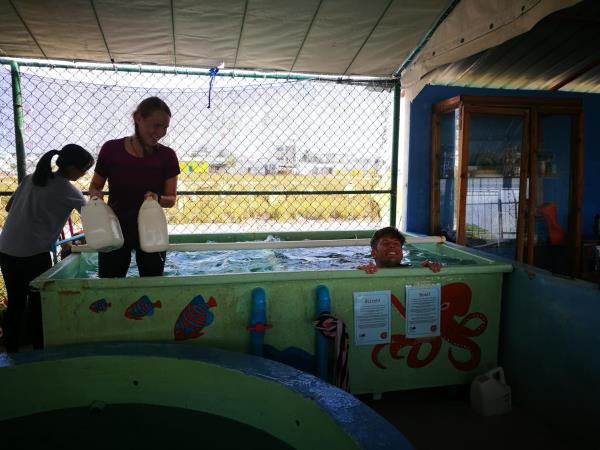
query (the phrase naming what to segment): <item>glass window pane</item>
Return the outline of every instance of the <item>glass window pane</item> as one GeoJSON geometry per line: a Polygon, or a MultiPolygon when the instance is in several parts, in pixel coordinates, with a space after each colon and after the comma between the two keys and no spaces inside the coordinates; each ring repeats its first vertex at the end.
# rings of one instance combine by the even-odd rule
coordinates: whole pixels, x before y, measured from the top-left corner
{"type": "Polygon", "coordinates": [[[537,158],[537,176],[534,265],[559,273],[569,274],[566,236],[568,235],[568,220],[570,207],[571,139],[571,118],[567,115],[549,115],[541,117],[540,123],[541,136],[537,158]]]}
{"type": "Polygon", "coordinates": [[[487,114],[472,114],[468,145],[468,179],[466,205],[466,231],[467,245],[486,251],[508,257],[515,257],[519,192],[519,182],[522,148],[523,120],[521,116],[506,116],[487,114]]]}
{"type": "Polygon", "coordinates": [[[440,185],[439,200],[440,212],[439,223],[441,232],[451,238],[455,232],[456,226],[454,213],[455,193],[455,166],[457,159],[457,144],[456,139],[458,135],[456,127],[458,123],[456,119],[457,111],[441,115],[440,120],[440,152],[439,175],[440,185]]]}

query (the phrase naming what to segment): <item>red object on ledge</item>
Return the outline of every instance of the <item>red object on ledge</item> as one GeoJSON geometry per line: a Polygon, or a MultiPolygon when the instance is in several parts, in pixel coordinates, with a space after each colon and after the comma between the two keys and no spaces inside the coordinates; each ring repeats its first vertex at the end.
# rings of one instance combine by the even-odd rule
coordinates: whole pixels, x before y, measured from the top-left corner
{"type": "Polygon", "coordinates": [[[549,202],[541,205],[538,209],[545,221],[548,228],[549,238],[551,244],[556,245],[563,244],[566,237],[566,233],[558,222],[557,217],[557,208],[555,202],[549,202]]]}

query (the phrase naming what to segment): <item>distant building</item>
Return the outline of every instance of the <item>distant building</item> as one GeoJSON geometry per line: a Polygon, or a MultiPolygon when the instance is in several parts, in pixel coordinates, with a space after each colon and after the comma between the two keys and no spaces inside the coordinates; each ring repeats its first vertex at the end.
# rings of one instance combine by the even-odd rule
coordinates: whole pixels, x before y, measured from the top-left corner
{"type": "Polygon", "coordinates": [[[299,175],[331,175],[335,173],[336,165],[332,163],[318,163],[302,162],[293,168],[293,173],[299,175]]]}

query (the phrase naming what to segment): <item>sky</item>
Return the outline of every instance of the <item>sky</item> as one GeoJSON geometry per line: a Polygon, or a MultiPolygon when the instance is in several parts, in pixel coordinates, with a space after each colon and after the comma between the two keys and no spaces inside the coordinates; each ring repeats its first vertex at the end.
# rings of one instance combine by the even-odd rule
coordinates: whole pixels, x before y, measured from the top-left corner
{"type": "MultiPolygon", "coordinates": [[[[354,84],[318,81],[216,76],[211,87],[209,76],[65,69],[21,66],[21,78],[24,118],[24,139],[30,167],[44,152],[74,141],[96,154],[104,141],[131,134],[133,130],[131,115],[138,103],[147,96],[158,95],[167,102],[173,114],[170,130],[162,142],[176,150],[180,160],[205,160],[212,162],[230,158],[247,165],[275,163],[283,158],[298,161],[326,162],[364,168],[372,164],[379,167],[391,161],[391,124],[393,104],[392,91],[370,83],[354,84]]],[[[0,164],[14,163],[14,127],[9,66],[0,64],[0,164]]]]}

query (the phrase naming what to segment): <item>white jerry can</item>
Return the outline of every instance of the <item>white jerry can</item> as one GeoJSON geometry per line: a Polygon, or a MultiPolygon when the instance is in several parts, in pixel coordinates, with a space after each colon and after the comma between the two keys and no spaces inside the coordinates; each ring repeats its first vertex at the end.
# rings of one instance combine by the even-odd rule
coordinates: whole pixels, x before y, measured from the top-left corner
{"type": "Polygon", "coordinates": [[[497,367],[475,378],[471,384],[470,394],[471,406],[474,411],[480,415],[487,416],[502,414],[511,411],[511,389],[506,383],[502,367],[497,367]]]}
{"type": "Polygon", "coordinates": [[[86,240],[87,244],[95,250],[102,252],[109,252],[123,247],[124,240],[120,224],[115,214],[109,206],[100,198],[93,197],[82,208],[81,213],[81,217],[86,240]]]}
{"type": "Polygon", "coordinates": [[[138,214],[138,225],[140,248],[145,252],[152,253],[166,251],[168,247],[169,241],[167,222],[165,214],[162,208],[157,201],[150,197],[143,202],[138,214]]]}

